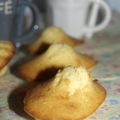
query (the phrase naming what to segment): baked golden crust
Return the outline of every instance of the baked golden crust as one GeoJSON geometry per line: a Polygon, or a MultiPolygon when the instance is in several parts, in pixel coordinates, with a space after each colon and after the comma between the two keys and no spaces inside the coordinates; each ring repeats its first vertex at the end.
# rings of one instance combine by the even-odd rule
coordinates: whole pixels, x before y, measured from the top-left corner
{"type": "Polygon", "coordinates": [[[1,73],[0,74],[3,74],[3,71],[5,72],[6,70],[5,69],[6,67],[5,67],[11,59],[13,56],[15,52],[15,48],[16,49],[14,44],[12,42],[3,40],[0,40],[0,69],[1,73]],[[4,68],[4,70],[1,69],[3,69],[4,68]]]}
{"type": "Polygon", "coordinates": [[[47,83],[43,84],[44,85],[39,85],[35,88],[29,91],[26,96],[24,100],[24,110],[31,116],[36,120],[82,120],[94,112],[101,104],[104,100],[106,95],[106,90],[100,84],[95,81],[92,80],[90,74],[86,69],[80,66],[81,67],[68,67],[61,71],[57,73],[57,74],[54,79],[53,79],[47,83]]]}
{"type": "Polygon", "coordinates": [[[83,43],[83,40],[77,40],[71,37],[66,34],[65,34],[63,30],[57,27],[50,27],[46,29],[45,29],[37,40],[33,41],[32,43],[27,46],[27,50],[32,54],[40,53],[46,50],[49,46],[50,45],[53,43],[65,43],[73,47],[82,43],[83,43]]]}
{"type": "Polygon", "coordinates": [[[8,68],[8,66],[6,66],[0,70],[0,77],[1,77],[7,72],[8,68]]]}
{"type": "Polygon", "coordinates": [[[88,55],[84,54],[79,54],[79,57],[78,58],[82,65],[87,68],[90,68],[96,65],[97,63],[97,61],[95,59],[88,55]]]}
{"type": "Polygon", "coordinates": [[[15,46],[11,41],[1,40],[0,41],[0,48],[3,48],[8,49],[13,52],[15,52],[16,47],[15,46]]]}
{"type": "Polygon", "coordinates": [[[87,68],[89,68],[95,65],[96,63],[97,62],[93,59],[85,55],[79,54],[74,51],[73,48],[68,45],[64,44],[56,43],[58,44],[52,44],[47,51],[43,54],[37,57],[30,61],[29,61],[21,66],[20,65],[19,71],[20,75],[24,78],[29,81],[32,81],[38,79],[42,79],[46,77],[49,79],[55,75],[58,69],[63,68],[66,66],[72,65],[73,66],[77,66],[82,65],[86,67],[87,68]]]}

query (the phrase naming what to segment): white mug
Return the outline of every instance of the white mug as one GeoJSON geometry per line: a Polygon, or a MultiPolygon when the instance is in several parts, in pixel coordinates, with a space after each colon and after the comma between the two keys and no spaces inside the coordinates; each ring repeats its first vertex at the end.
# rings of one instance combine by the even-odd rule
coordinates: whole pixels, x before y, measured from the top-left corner
{"type": "Polygon", "coordinates": [[[111,11],[109,7],[105,1],[101,0],[47,0],[47,7],[46,24],[48,26],[56,26],[62,28],[65,32],[71,36],[79,39],[80,38],[84,36],[90,38],[93,34],[94,33],[99,31],[106,27],[111,19],[111,11]],[[96,21],[98,17],[98,14],[99,8],[102,8],[104,12],[105,16],[102,21],[103,22],[98,25],[96,25],[96,21]],[[90,11],[89,12],[89,8],[91,4],[92,2],[92,7],[90,11]],[[86,23],[87,21],[87,25],[86,23]]]}

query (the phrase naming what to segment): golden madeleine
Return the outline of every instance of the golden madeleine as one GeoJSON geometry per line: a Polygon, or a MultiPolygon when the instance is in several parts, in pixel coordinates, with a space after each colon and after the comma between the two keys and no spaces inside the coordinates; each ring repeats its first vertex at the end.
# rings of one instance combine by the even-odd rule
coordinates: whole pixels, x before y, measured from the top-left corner
{"type": "Polygon", "coordinates": [[[24,110],[32,117],[36,120],[82,120],[87,117],[91,114],[96,111],[97,108],[101,105],[104,100],[106,96],[106,90],[100,84],[93,80],[92,79],[90,73],[82,66],[78,66],[80,67],[67,67],[57,73],[56,76],[49,81],[43,84],[41,84],[34,88],[28,91],[24,99],[24,110]]]}
{"type": "Polygon", "coordinates": [[[6,66],[9,62],[13,56],[15,52],[15,48],[16,49],[14,44],[12,42],[3,40],[0,40],[0,76],[2,76],[5,72],[7,70],[7,66],[6,66]]]}
{"type": "Polygon", "coordinates": [[[84,42],[81,40],[77,40],[69,36],[61,29],[57,27],[48,27],[50,28],[46,28],[42,33],[39,38],[31,43],[27,46],[28,51],[32,54],[41,53],[45,51],[49,46],[50,45],[53,43],[65,43],[73,47],[82,43],[84,42]]]}
{"type": "Polygon", "coordinates": [[[63,68],[66,66],[72,65],[73,66],[77,66],[82,65],[86,67],[86,68],[90,68],[94,66],[97,62],[92,58],[88,56],[81,54],[77,53],[73,48],[66,44],[64,44],[56,43],[51,45],[46,52],[41,55],[40,55],[29,61],[20,66],[19,71],[20,75],[27,80],[30,81],[41,79],[49,79],[55,75],[58,70],[58,69],[63,68]]]}

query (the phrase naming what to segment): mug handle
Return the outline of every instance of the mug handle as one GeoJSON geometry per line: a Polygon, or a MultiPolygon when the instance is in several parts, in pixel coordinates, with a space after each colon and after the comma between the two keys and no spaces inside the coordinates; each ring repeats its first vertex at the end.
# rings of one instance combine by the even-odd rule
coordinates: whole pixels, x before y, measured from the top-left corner
{"type": "MultiPolygon", "coordinates": [[[[16,34],[14,40],[15,38],[15,41],[21,44],[23,41],[25,44],[25,41],[33,38],[38,34],[40,30],[39,26],[39,22],[41,17],[40,18],[40,13],[38,9],[34,3],[32,3],[24,1],[23,3],[22,1],[19,7],[21,7],[17,9],[20,9],[18,10],[18,14],[17,17],[18,15],[17,23],[16,34]],[[27,32],[23,32],[24,30],[24,22],[25,18],[24,17],[24,13],[25,7],[29,7],[31,9],[33,16],[33,20],[29,29],[27,32]],[[20,10],[21,10],[20,13],[19,11],[20,10]]],[[[19,48],[19,45],[18,46],[19,48]]]]}
{"type": "Polygon", "coordinates": [[[110,22],[111,18],[112,15],[111,10],[107,3],[105,1],[101,0],[90,0],[90,2],[94,3],[93,7],[92,8],[90,18],[88,24],[89,25],[85,27],[85,35],[87,38],[91,38],[93,34],[94,33],[100,31],[105,28],[108,24],[110,22]],[[105,12],[105,17],[103,21],[98,25],[96,25],[96,21],[98,16],[98,10],[101,8],[99,7],[103,7],[103,8],[105,12]]]}

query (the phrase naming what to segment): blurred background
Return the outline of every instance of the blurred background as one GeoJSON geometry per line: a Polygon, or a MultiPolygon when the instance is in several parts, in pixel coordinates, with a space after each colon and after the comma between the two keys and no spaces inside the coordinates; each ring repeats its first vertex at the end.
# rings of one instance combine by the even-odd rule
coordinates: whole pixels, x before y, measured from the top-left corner
{"type": "Polygon", "coordinates": [[[108,2],[112,9],[117,11],[120,12],[120,0],[105,0],[108,2]]]}
{"type": "MultiPolygon", "coordinates": [[[[47,19],[47,12],[45,12],[46,8],[47,8],[45,2],[47,1],[45,0],[16,0],[14,1],[18,1],[18,4],[19,3],[17,7],[16,6],[17,10],[16,9],[14,19],[16,26],[15,24],[14,32],[10,30],[12,32],[11,34],[8,30],[8,34],[10,34],[10,37],[13,36],[9,39],[15,41],[16,44],[17,42],[19,47],[22,44],[27,43],[37,38],[42,29],[46,27],[44,23],[48,20],[45,19],[45,16],[47,19]]],[[[109,4],[110,8],[113,8],[111,9],[120,13],[120,0],[103,0],[105,1],[109,4]]],[[[96,20],[96,24],[102,23],[101,22],[105,16],[104,11],[103,13],[102,8],[100,11],[99,9],[98,19],[96,20]]],[[[4,19],[3,22],[5,22],[4,19]]],[[[6,33],[6,28],[5,31],[6,33]]],[[[4,31],[3,34],[4,36],[4,31]]],[[[5,0],[1,0],[3,1],[5,0]]],[[[2,16],[1,18],[3,18],[2,16]]],[[[5,36],[7,36],[6,34],[5,36]]],[[[2,37],[1,39],[3,39],[2,37]]],[[[89,16],[88,17],[89,19],[89,16]]],[[[9,25],[9,22],[8,23],[9,25]]]]}
{"type": "MultiPolygon", "coordinates": [[[[112,9],[117,11],[120,12],[120,0],[104,0],[108,2],[112,9]]],[[[45,4],[45,0],[33,0],[38,6],[40,9],[41,10],[43,11],[44,9],[45,4]]]]}
{"type": "MultiPolygon", "coordinates": [[[[120,13],[120,0],[105,0],[109,5],[112,9],[114,11],[116,11],[120,13]]],[[[46,7],[45,1],[47,0],[28,0],[31,1],[36,4],[36,5],[42,14],[43,13],[45,12],[45,5],[46,7]]],[[[101,23],[99,22],[102,21],[103,15],[104,14],[100,12],[98,21],[97,22],[97,23],[101,23]]],[[[43,28],[42,23],[38,23],[41,25],[39,25],[42,29],[42,26],[43,28]]],[[[40,18],[42,18],[41,16],[40,18]]],[[[28,21],[28,23],[29,23],[29,22],[28,21]]]]}

